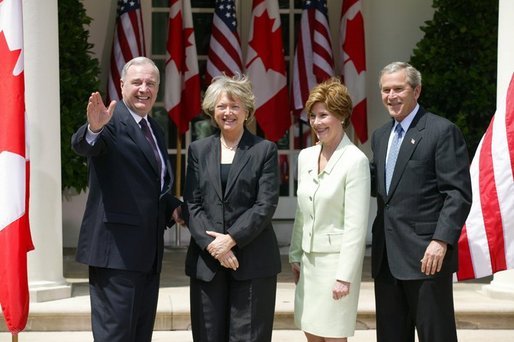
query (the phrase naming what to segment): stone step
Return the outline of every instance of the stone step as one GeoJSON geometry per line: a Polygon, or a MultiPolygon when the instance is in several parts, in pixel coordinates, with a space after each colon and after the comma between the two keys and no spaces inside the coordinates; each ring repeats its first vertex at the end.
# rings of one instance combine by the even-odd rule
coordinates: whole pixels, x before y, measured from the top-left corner
{"type": "MultiPolygon", "coordinates": [[[[483,290],[483,284],[469,283],[456,283],[454,287],[454,297],[457,325],[458,329],[514,329],[514,300],[490,298],[483,290]]],[[[90,306],[86,283],[75,283],[72,298],[39,303],[31,303],[29,318],[25,331],[90,331],[91,327],[90,314],[90,306]]],[[[189,288],[185,286],[161,287],[159,298],[158,309],[155,325],[155,331],[184,330],[190,330],[189,303],[189,288]]],[[[274,330],[295,330],[293,315],[294,299],[294,284],[287,282],[278,284],[274,330]]],[[[375,329],[375,323],[373,282],[362,282],[357,319],[357,329],[362,330],[375,329]]],[[[0,331],[6,331],[4,320],[0,319],[0,331]]]]}

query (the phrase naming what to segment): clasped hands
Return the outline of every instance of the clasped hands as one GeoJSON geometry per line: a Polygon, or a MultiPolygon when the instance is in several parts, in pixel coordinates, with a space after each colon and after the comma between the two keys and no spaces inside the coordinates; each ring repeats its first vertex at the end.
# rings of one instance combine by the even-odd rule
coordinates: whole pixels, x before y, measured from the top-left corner
{"type": "Polygon", "coordinates": [[[212,231],[205,231],[209,236],[214,237],[214,240],[207,246],[207,250],[215,259],[219,261],[222,266],[236,271],[239,266],[239,263],[232,249],[236,244],[235,240],[228,234],[223,234],[212,231]]]}

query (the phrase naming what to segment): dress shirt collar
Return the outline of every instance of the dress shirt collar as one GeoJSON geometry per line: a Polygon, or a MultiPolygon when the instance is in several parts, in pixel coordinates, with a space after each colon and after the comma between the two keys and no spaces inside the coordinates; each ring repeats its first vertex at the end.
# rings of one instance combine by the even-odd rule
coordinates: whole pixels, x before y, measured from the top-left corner
{"type": "Polygon", "coordinates": [[[395,123],[392,128],[392,131],[393,133],[396,127],[398,123],[399,124],[402,126],[403,132],[407,132],[411,124],[414,119],[416,114],[418,111],[420,107],[418,103],[417,103],[414,109],[399,123],[395,121],[395,123]]]}
{"type": "Polygon", "coordinates": [[[132,116],[136,122],[136,123],[140,124],[139,123],[142,119],[146,119],[148,123],[148,118],[147,120],[148,115],[146,115],[143,117],[137,114],[130,109],[125,102],[124,103],[127,108],[129,112],[132,116]]]}

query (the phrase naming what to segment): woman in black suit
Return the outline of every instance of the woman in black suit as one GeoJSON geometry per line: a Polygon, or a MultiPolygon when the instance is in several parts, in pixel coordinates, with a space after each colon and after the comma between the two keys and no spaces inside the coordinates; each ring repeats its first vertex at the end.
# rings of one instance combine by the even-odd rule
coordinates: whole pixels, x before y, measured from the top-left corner
{"type": "Polygon", "coordinates": [[[191,239],[186,258],[186,273],[190,278],[191,318],[194,341],[271,341],[274,314],[277,276],[281,269],[280,257],[277,241],[272,225],[272,218],[278,202],[279,180],[277,148],[275,144],[254,135],[245,128],[245,124],[252,116],[256,105],[250,81],[244,76],[231,77],[223,76],[215,78],[207,90],[202,105],[204,112],[209,115],[219,130],[211,136],[194,142],[189,146],[185,196],[189,213],[189,227],[191,239]]]}

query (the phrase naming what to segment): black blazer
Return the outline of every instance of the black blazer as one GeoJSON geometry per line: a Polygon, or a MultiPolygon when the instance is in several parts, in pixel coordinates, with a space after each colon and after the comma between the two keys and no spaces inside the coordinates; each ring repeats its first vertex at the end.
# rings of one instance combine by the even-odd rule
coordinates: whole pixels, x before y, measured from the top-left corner
{"type": "Polygon", "coordinates": [[[167,164],[165,181],[162,191],[157,163],[151,148],[138,125],[123,102],[118,101],[111,120],[103,129],[94,145],[89,145],[85,139],[87,128],[87,123],[79,128],[72,138],[72,148],[79,154],[88,158],[89,192],[79,237],[76,260],[91,266],[146,272],[154,270],[160,271],[163,251],[163,233],[173,211],[181,202],[171,195],[173,175],[170,167],[162,130],[154,119],[148,119],[158,142],[158,146],[167,164]]]}
{"type": "Polygon", "coordinates": [[[220,173],[221,149],[219,132],[209,137],[193,142],[189,147],[187,172],[184,198],[187,204],[189,215],[188,227],[191,233],[191,239],[186,258],[186,275],[205,281],[210,281],[221,267],[220,263],[207,252],[206,248],[214,239],[204,232],[208,230],[230,234],[237,244],[233,250],[239,262],[240,267],[232,273],[235,279],[244,280],[275,275],[281,271],[280,253],[271,221],[279,199],[279,178],[277,148],[276,144],[253,135],[246,129],[239,144],[229,174],[225,192],[222,193],[220,173]]]}
{"type": "Polygon", "coordinates": [[[443,118],[427,112],[421,106],[404,137],[392,177],[389,195],[385,191],[385,163],[389,136],[394,123],[393,120],[375,131],[372,138],[373,159],[372,164],[373,191],[377,199],[377,215],[372,228],[372,273],[375,278],[378,274],[386,250],[391,273],[395,278],[405,280],[431,278],[421,273],[421,260],[430,241],[434,239],[448,243],[448,248],[440,275],[457,271],[457,242],[471,206],[472,199],[467,148],[461,132],[454,124],[443,118]]]}

